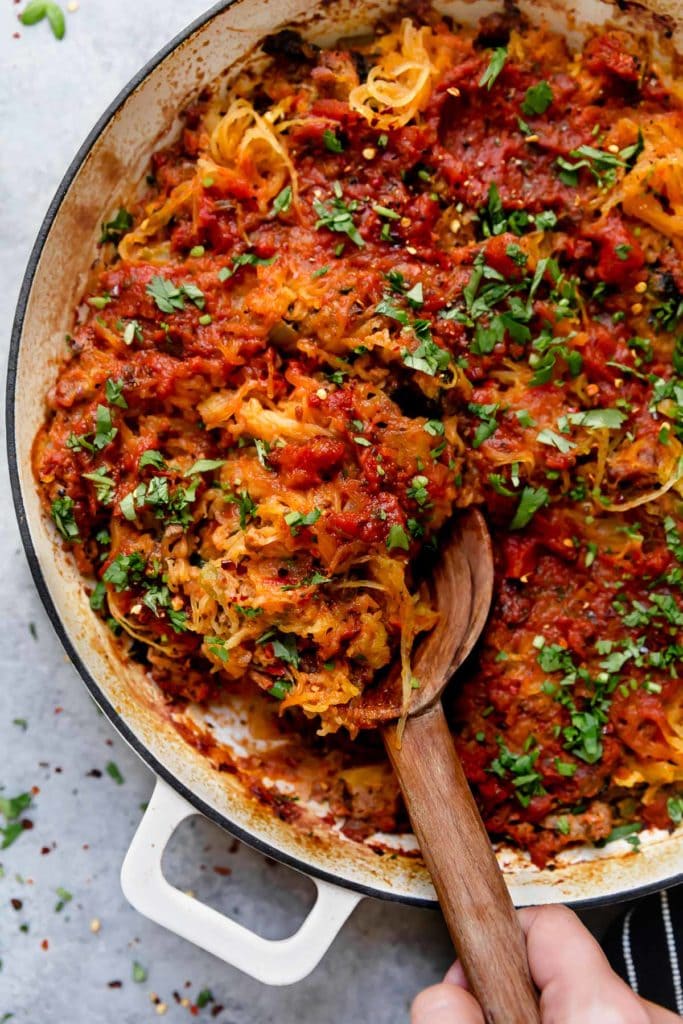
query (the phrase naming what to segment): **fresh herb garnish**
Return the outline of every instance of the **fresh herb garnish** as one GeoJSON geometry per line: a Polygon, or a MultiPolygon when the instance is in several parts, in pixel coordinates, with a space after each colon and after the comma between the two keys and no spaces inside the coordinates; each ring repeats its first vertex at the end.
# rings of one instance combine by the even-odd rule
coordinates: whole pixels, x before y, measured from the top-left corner
{"type": "Polygon", "coordinates": [[[79,538],[79,531],[74,516],[73,509],[75,504],[72,498],[68,494],[54,499],[51,505],[51,514],[54,522],[60,534],[68,541],[73,541],[79,538]]]}
{"type": "Polygon", "coordinates": [[[135,960],[132,965],[132,973],[131,971],[132,980],[137,983],[143,983],[147,981],[148,977],[148,970],[135,960]]]}
{"type": "Polygon", "coordinates": [[[540,509],[547,504],[549,497],[548,489],[544,487],[535,488],[531,486],[525,486],[520,497],[516,511],[509,528],[513,530],[521,529],[526,526],[540,509]]]}
{"type": "Polygon", "coordinates": [[[107,773],[117,785],[123,785],[125,781],[116,763],[110,760],[105,767],[107,773]]]}
{"type": "Polygon", "coordinates": [[[123,235],[131,229],[133,225],[133,217],[125,208],[120,207],[114,217],[110,221],[102,223],[101,228],[100,244],[109,243],[118,243],[123,235]]]}
{"type": "Polygon", "coordinates": [[[345,150],[342,142],[336,134],[335,132],[329,129],[325,129],[322,136],[325,147],[331,152],[336,153],[341,153],[345,150]]]}
{"type": "Polygon", "coordinates": [[[275,198],[271,210],[271,215],[275,216],[279,214],[288,212],[292,201],[292,189],[291,185],[287,185],[281,190],[275,198]]]}
{"type": "Polygon", "coordinates": [[[160,275],[155,275],[147,285],[146,293],[153,298],[158,309],[163,312],[168,314],[184,310],[186,297],[198,308],[204,309],[205,299],[203,292],[191,282],[185,282],[178,286],[172,281],[160,275]]]}
{"type": "Polygon", "coordinates": [[[525,93],[525,97],[522,103],[522,111],[526,116],[541,115],[546,111],[553,99],[553,92],[548,82],[544,80],[537,84],[528,88],[525,93]]]}
{"type": "Polygon", "coordinates": [[[0,843],[0,850],[8,848],[21,834],[24,830],[22,822],[19,820],[21,813],[31,805],[32,797],[29,792],[19,793],[16,797],[10,798],[0,796],[0,812],[6,820],[5,826],[0,826],[0,835],[3,839],[0,843]]]}
{"type": "Polygon", "coordinates": [[[507,60],[508,53],[506,47],[497,47],[491,52],[491,56],[489,62],[478,83],[481,88],[486,87],[489,91],[501,72],[507,60]]]}
{"type": "Polygon", "coordinates": [[[199,459],[183,474],[186,478],[194,475],[212,471],[217,469],[225,465],[226,460],[222,459],[199,459]]]}
{"type": "Polygon", "coordinates": [[[150,466],[156,469],[161,470],[165,469],[166,465],[164,457],[160,451],[153,449],[146,449],[139,458],[138,467],[141,469],[150,466]]]}
{"type": "Polygon", "coordinates": [[[399,524],[393,524],[389,529],[386,540],[386,546],[388,550],[399,549],[409,551],[410,547],[410,539],[404,528],[399,524]]]}
{"type": "Polygon", "coordinates": [[[333,184],[333,198],[327,204],[315,198],[313,202],[313,208],[319,219],[315,225],[316,230],[325,227],[334,232],[347,235],[358,247],[365,247],[365,242],[353,220],[353,215],[358,208],[359,204],[357,200],[352,200],[347,203],[344,201],[342,187],[336,180],[333,184]]]}
{"type": "Polygon", "coordinates": [[[70,902],[73,898],[73,894],[61,886],[56,888],[56,893],[58,897],[58,900],[54,908],[57,913],[61,912],[66,904],[70,902]]]}
{"type": "Polygon", "coordinates": [[[82,474],[82,477],[92,482],[95,486],[96,499],[101,503],[108,506],[113,500],[115,485],[114,481],[107,473],[106,467],[100,467],[92,472],[82,474]]]}
{"type": "Polygon", "coordinates": [[[111,584],[117,592],[121,592],[142,581],[146,566],[146,562],[141,552],[133,552],[126,555],[121,554],[116,556],[107,567],[102,577],[105,582],[111,584]]]}
{"type": "Polygon", "coordinates": [[[63,39],[66,30],[65,17],[60,5],[54,2],[44,2],[44,0],[31,0],[21,14],[20,19],[25,26],[31,26],[41,21],[46,17],[55,38],[59,40],[63,39]]]}
{"type": "Polygon", "coordinates": [[[123,409],[127,409],[128,405],[126,400],[122,393],[125,383],[122,379],[114,380],[110,378],[105,381],[105,392],[108,402],[123,409]]]}
{"type": "Polygon", "coordinates": [[[523,753],[517,754],[510,751],[500,736],[496,738],[499,748],[499,755],[491,762],[490,771],[502,779],[509,779],[514,787],[518,801],[524,807],[528,807],[534,797],[544,795],[546,791],[542,783],[541,775],[534,767],[540,752],[538,748],[532,750],[530,742],[523,753]]]}
{"type": "Polygon", "coordinates": [[[285,514],[284,521],[289,527],[292,536],[296,537],[302,528],[314,525],[319,519],[321,515],[321,509],[315,508],[306,513],[302,513],[295,511],[291,511],[285,514]]]}
{"type": "Polygon", "coordinates": [[[245,266],[269,266],[273,264],[277,258],[277,254],[271,257],[260,257],[254,253],[249,252],[245,252],[232,257],[232,268],[226,266],[220,269],[217,275],[219,280],[223,282],[227,280],[235,274],[238,269],[245,266]]]}

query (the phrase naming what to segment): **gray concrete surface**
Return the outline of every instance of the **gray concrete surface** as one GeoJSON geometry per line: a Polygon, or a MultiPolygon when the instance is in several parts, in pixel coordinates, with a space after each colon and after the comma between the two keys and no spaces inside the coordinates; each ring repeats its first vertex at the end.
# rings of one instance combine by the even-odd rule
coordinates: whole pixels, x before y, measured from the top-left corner
{"type": "MultiPolygon", "coordinates": [[[[95,707],[62,650],[43,611],[29,575],[12,512],[3,443],[0,484],[0,797],[38,787],[28,816],[35,826],[0,855],[0,1019],[32,1024],[136,1024],[153,1019],[190,1020],[190,1011],[174,998],[194,1000],[207,986],[215,999],[198,1016],[224,1024],[392,1024],[407,1019],[407,1007],[416,990],[438,979],[452,957],[447,936],[438,914],[367,900],[360,905],[321,965],[306,982],[284,990],[267,989],[140,917],[126,904],[119,886],[120,864],[154,782],[149,770],[131,753],[95,707]],[[119,785],[104,771],[108,761],[117,764],[124,781],[119,785]],[[149,975],[145,981],[133,980],[132,963],[139,962],[149,975]],[[159,1019],[150,994],[156,993],[168,1010],[159,1019]],[[58,887],[73,897],[57,912],[58,887]]],[[[207,6],[202,0],[82,0],[79,11],[67,14],[67,38],[56,42],[45,23],[26,29],[15,20],[20,6],[1,0],[0,17],[0,336],[5,354],[21,277],[37,229],[61,176],[89,128],[127,80],[162,45],[207,6]]],[[[272,938],[293,932],[312,896],[308,881],[241,846],[206,822],[195,818],[180,830],[166,859],[169,878],[272,938]]]]}

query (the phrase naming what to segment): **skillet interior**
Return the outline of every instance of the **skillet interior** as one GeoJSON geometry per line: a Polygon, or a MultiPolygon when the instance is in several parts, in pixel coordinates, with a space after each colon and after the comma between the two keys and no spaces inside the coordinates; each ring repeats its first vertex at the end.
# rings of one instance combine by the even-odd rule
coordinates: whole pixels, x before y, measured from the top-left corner
{"type": "MultiPolygon", "coordinates": [[[[421,862],[409,852],[413,837],[402,838],[398,852],[382,854],[381,839],[372,845],[351,841],[321,822],[318,808],[311,804],[297,807],[298,828],[289,823],[291,802],[278,800],[279,812],[256,797],[238,774],[214,771],[204,755],[183,740],[156,691],[135,665],[122,666],[111,646],[107,630],[92,615],[78,575],[42,517],[30,467],[30,446],[43,415],[41,398],[54,381],[66,331],[89,266],[82,254],[93,253],[101,222],[121,198],[122,187],[137,179],[184,102],[225,68],[248,53],[264,35],[290,22],[301,22],[304,33],[322,43],[360,31],[392,3],[366,3],[361,10],[349,0],[334,5],[305,3],[300,0],[238,0],[221,4],[162,52],[124,91],[89,136],[62,183],[41,231],[24,280],[13,336],[8,389],[8,430],[13,489],[23,538],[34,577],[55,627],[88,687],[118,729],[150,766],[217,823],[278,859],[370,894],[412,902],[433,902],[433,890],[421,862]]],[[[670,882],[683,872],[683,830],[674,835],[647,834],[637,856],[624,844],[613,844],[608,852],[579,850],[552,868],[540,872],[510,848],[498,851],[517,903],[602,900],[670,882]]],[[[561,13],[550,5],[519,5],[533,21],[544,11],[553,23],[578,33],[581,22],[599,23],[610,17],[675,38],[683,36],[683,18],[674,19],[675,0],[619,13],[608,3],[576,0],[561,13]],[[576,23],[567,22],[566,9],[576,11],[576,23]]],[[[466,22],[501,7],[497,2],[438,3],[438,7],[466,22]]],[[[220,723],[232,748],[239,749],[248,741],[238,713],[220,723]]]]}

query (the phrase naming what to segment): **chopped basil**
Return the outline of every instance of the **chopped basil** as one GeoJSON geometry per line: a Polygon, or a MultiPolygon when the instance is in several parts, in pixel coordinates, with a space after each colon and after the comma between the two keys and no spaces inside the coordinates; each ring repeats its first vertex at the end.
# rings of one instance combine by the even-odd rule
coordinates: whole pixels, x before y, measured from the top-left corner
{"type": "Polygon", "coordinates": [[[271,215],[276,216],[280,213],[287,213],[290,207],[292,199],[292,189],[291,185],[286,185],[275,198],[271,210],[271,215]]]}
{"type": "Polygon", "coordinates": [[[30,793],[26,792],[18,794],[15,798],[0,797],[0,812],[6,820],[6,826],[0,826],[0,850],[6,849],[16,841],[24,830],[23,823],[19,820],[21,813],[31,805],[32,797],[30,793]]]}
{"type": "Polygon", "coordinates": [[[128,346],[132,345],[134,340],[141,341],[143,340],[142,330],[138,321],[136,320],[130,320],[125,326],[123,330],[123,342],[128,346]]]}
{"type": "Polygon", "coordinates": [[[336,153],[340,153],[344,151],[344,147],[342,142],[338,137],[335,132],[329,129],[325,129],[322,136],[325,147],[331,152],[336,153]]]}
{"type": "Polygon", "coordinates": [[[233,276],[239,268],[246,266],[269,266],[273,264],[278,257],[275,255],[271,257],[259,257],[255,253],[245,252],[232,257],[233,268],[228,267],[224,267],[219,270],[218,275],[219,280],[223,282],[233,276]]]}
{"type": "Polygon", "coordinates": [[[58,901],[54,909],[56,913],[61,912],[65,905],[73,899],[72,893],[60,886],[55,890],[58,897],[58,901]]]}
{"type": "Polygon", "coordinates": [[[79,531],[73,514],[74,502],[72,498],[68,495],[64,495],[53,500],[51,507],[51,512],[53,520],[60,534],[68,541],[72,541],[79,538],[79,531]]]}
{"type": "Polygon", "coordinates": [[[117,785],[123,785],[125,781],[116,763],[111,761],[106,764],[105,769],[107,773],[117,785]]]}
{"type": "Polygon", "coordinates": [[[105,505],[109,505],[113,500],[115,485],[114,481],[107,473],[106,467],[100,467],[93,472],[82,474],[82,477],[92,482],[95,486],[96,497],[99,502],[105,505]]]}
{"type": "Polygon", "coordinates": [[[544,487],[535,488],[531,486],[525,486],[520,497],[516,511],[509,528],[515,530],[525,527],[531,520],[538,510],[548,503],[549,495],[548,490],[544,487]]]}
{"type": "Polygon", "coordinates": [[[60,5],[50,0],[31,0],[19,17],[23,25],[30,26],[40,23],[46,16],[54,37],[58,40],[63,39],[66,29],[65,17],[60,5]]]}
{"type": "Polygon", "coordinates": [[[489,91],[503,69],[508,55],[506,47],[498,47],[493,50],[488,64],[481,77],[478,84],[481,88],[486,87],[489,91]]]}
{"type": "Polygon", "coordinates": [[[177,286],[174,282],[160,275],[155,275],[147,285],[146,293],[153,298],[158,309],[163,312],[168,314],[185,309],[185,298],[189,299],[192,303],[200,309],[204,308],[205,300],[203,292],[190,281],[177,286]]]}
{"type": "Polygon", "coordinates": [[[540,753],[539,749],[531,749],[531,742],[522,754],[515,754],[506,746],[501,737],[497,737],[499,755],[491,763],[489,770],[503,780],[509,779],[515,789],[515,794],[520,804],[524,807],[528,807],[532,799],[536,796],[544,795],[546,791],[542,784],[541,774],[534,767],[540,753]]]}
{"type": "Polygon", "coordinates": [[[129,408],[127,402],[122,393],[124,385],[124,380],[114,380],[110,378],[105,382],[105,391],[108,402],[123,409],[129,408]]]}
{"type": "Polygon", "coordinates": [[[142,581],[146,566],[146,560],[140,552],[135,551],[127,555],[117,555],[110,563],[103,574],[103,581],[112,585],[119,593],[142,581]]]}
{"type": "MultiPolygon", "coordinates": [[[[437,344],[429,336],[424,338],[412,352],[407,349],[402,350],[402,360],[407,367],[434,376],[439,372],[445,371],[450,363],[450,356],[448,352],[437,344]]],[[[420,322],[416,321],[414,327],[420,322]]]]}
{"type": "Polygon", "coordinates": [[[561,453],[565,454],[572,450],[577,445],[561,435],[550,429],[547,428],[540,431],[537,436],[537,439],[540,443],[557,448],[561,453]]]}
{"type": "Polygon", "coordinates": [[[254,444],[259,462],[264,468],[269,469],[270,467],[268,463],[268,455],[270,451],[270,446],[269,442],[258,438],[254,438],[254,444]]]}
{"type": "Polygon", "coordinates": [[[410,539],[403,527],[399,524],[395,524],[390,527],[386,540],[386,546],[390,551],[397,548],[407,551],[410,549],[410,539]]]}
{"type": "Polygon", "coordinates": [[[313,202],[313,207],[318,219],[315,225],[316,230],[325,227],[334,232],[347,235],[358,247],[365,247],[365,242],[353,221],[353,215],[358,208],[359,204],[357,200],[352,200],[348,203],[344,202],[342,189],[339,182],[333,182],[333,198],[326,204],[315,198],[313,202]]]}
{"type": "Polygon", "coordinates": [[[429,507],[429,492],[428,490],[429,478],[423,475],[414,475],[411,481],[411,485],[406,489],[406,495],[411,498],[422,508],[429,507]]]}
{"type": "Polygon", "coordinates": [[[290,691],[293,685],[292,681],[281,679],[283,680],[276,680],[273,684],[267,691],[268,694],[277,699],[282,700],[290,691]]]}
{"type": "Polygon", "coordinates": [[[251,607],[238,604],[233,606],[238,613],[248,618],[252,618],[262,614],[263,609],[259,607],[251,607]]]}
{"type": "Polygon", "coordinates": [[[296,537],[302,528],[314,525],[319,519],[321,515],[321,509],[315,508],[308,512],[303,514],[296,511],[291,511],[285,514],[284,521],[289,527],[292,536],[296,537]]]}
{"type": "Polygon", "coordinates": [[[118,243],[123,235],[131,229],[133,225],[133,217],[125,208],[120,207],[114,217],[108,222],[102,223],[101,228],[100,244],[109,243],[118,243]]]}
{"type": "Polygon", "coordinates": [[[132,980],[137,983],[143,983],[147,981],[148,977],[148,970],[135,960],[132,965],[132,980]]]}
{"type": "Polygon", "coordinates": [[[591,429],[618,429],[626,419],[626,415],[617,409],[607,408],[609,409],[593,409],[577,413],[571,413],[562,418],[571,424],[585,427],[591,429]]]}
{"type": "Polygon", "coordinates": [[[199,459],[184,473],[184,477],[189,477],[198,474],[215,470],[225,465],[226,460],[222,459],[199,459]]]}
{"type": "Polygon", "coordinates": [[[246,488],[242,488],[238,493],[226,495],[225,500],[230,503],[238,505],[239,525],[242,530],[246,530],[247,523],[253,518],[257,508],[257,504],[253,501],[246,488]]]}
{"type": "Polygon", "coordinates": [[[522,111],[526,116],[541,115],[546,111],[553,99],[553,92],[548,82],[544,80],[535,85],[530,87],[526,90],[524,101],[522,103],[522,111]]]}
{"type": "Polygon", "coordinates": [[[493,435],[496,430],[498,425],[496,417],[499,408],[499,404],[486,404],[468,403],[468,410],[471,412],[481,421],[477,427],[472,440],[472,447],[476,449],[486,440],[493,435]]]}
{"type": "Polygon", "coordinates": [[[106,597],[106,587],[102,581],[98,581],[90,597],[90,605],[91,609],[98,611],[103,609],[106,597]]]}
{"type": "Polygon", "coordinates": [[[400,214],[388,207],[378,204],[373,204],[372,209],[379,216],[388,220],[396,220],[400,219],[400,214]]]}
{"type": "Polygon", "coordinates": [[[675,826],[679,824],[683,821],[683,796],[673,796],[667,799],[667,811],[671,820],[675,826]]]}
{"type": "Polygon", "coordinates": [[[148,466],[161,470],[165,469],[166,463],[164,457],[160,451],[153,449],[146,449],[139,458],[138,466],[140,470],[148,466]]]}
{"type": "Polygon", "coordinates": [[[427,421],[423,426],[425,432],[434,437],[443,436],[445,431],[445,425],[439,420],[432,419],[427,421]]]}

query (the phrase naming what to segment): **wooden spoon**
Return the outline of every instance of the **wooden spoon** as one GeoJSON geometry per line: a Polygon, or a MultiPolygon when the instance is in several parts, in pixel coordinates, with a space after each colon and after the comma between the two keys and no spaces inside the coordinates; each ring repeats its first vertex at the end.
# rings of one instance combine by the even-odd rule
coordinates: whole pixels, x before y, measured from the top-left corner
{"type": "Polygon", "coordinates": [[[435,603],[442,617],[418,647],[413,658],[413,671],[420,684],[412,696],[402,737],[398,742],[396,720],[401,714],[400,667],[378,686],[369,688],[345,713],[345,722],[363,727],[378,725],[401,787],[413,828],[432,878],[451,937],[472,990],[481,1005],[488,1024],[535,1024],[541,1020],[535,991],[529,972],[524,937],[505,883],[454,746],[441,703],[442,691],[474,646],[484,626],[490,606],[493,582],[493,562],[490,538],[481,514],[473,510],[460,518],[441,547],[432,582],[435,603]]]}

